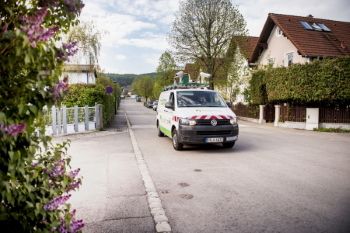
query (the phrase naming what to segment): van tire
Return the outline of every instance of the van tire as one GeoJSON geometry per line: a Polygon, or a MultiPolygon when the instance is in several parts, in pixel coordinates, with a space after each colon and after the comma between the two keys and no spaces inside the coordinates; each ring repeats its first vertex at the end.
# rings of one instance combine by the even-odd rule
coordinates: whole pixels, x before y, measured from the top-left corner
{"type": "Polygon", "coordinates": [[[173,146],[175,150],[182,150],[183,148],[183,144],[181,143],[179,143],[178,138],[178,134],[175,128],[172,133],[172,136],[173,146]]]}
{"type": "Polygon", "coordinates": [[[235,142],[232,142],[228,143],[222,143],[224,148],[232,148],[235,144],[235,142]]]}
{"type": "Polygon", "coordinates": [[[160,130],[159,125],[158,123],[157,128],[158,137],[164,137],[164,133],[160,130]]]}

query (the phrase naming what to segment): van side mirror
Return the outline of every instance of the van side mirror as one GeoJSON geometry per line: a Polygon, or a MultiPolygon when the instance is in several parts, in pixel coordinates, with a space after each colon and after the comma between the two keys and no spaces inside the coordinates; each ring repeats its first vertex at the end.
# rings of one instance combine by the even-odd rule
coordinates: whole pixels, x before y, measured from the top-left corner
{"type": "Polygon", "coordinates": [[[230,102],[226,102],[227,105],[230,109],[232,107],[232,103],[230,102]]]}
{"type": "Polygon", "coordinates": [[[166,108],[174,109],[174,104],[171,102],[166,102],[165,105],[166,108]]]}

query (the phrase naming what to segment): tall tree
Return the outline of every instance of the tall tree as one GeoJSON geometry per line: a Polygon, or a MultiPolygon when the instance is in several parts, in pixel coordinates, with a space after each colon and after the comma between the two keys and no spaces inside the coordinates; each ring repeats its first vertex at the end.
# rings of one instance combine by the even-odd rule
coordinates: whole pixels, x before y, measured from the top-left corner
{"type": "Polygon", "coordinates": [[[133,92],[147,99],[146,100],[146,102],[148,98],[152,97],[153,93],[153,90],[154,82],[151,77],[147,76],[143,76],[145,77],[135,79],[132,85],[133,92]]]}
{"type": "Polygon", "coordinates": [[[180,62],[184,63],[195,60],[199,64],[203,71],[211,74],[209,81],[211,89],[214,89],[214,85],[220,71],[227,68],[226,54],[233,36],[241,36],[246,34],[246,23],[243,17],[240,13],[237,7],[233,7],[230,0],[185,0],[180,2],[180,7],[168,38],[168,41],[175,50],[176,57],[180,62]]]}
{"type": "Polygon", "coordinates": [[[156,77],[156,81],[159,85],[160,87],[164,87],[169,85],[173,83],[174,79],[174,69],[176,68],[176,64],[174,59],[170,53],[171,52],[167,51],[163,53],[159,59],[159,64],[156,71],[157,73],[156,77]]]}

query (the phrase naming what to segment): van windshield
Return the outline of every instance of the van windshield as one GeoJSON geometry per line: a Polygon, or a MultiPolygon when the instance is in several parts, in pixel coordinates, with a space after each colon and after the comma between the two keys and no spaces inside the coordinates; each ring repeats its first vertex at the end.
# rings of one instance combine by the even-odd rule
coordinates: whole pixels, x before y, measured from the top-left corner
{"type": "Polygon", "coordinates": [[[226,103],[224,101],[218,93],[213,91],[197,91],[195,90],[191,91],[187,90],[185,91],[178,91],[177,94],[177,106],[180,107],[226,107],[226,103]]]}

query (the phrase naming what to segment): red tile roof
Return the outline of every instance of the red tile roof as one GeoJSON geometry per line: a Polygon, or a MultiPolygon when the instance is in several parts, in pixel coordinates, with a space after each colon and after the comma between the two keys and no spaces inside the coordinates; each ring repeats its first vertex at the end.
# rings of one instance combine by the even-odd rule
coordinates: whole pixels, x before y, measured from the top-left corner
{"type": "Polygon", "coordinates": [[[254,49],[257,44],[257,40],[258,42],[259,37],[255,37],[248,36],[244,37],[234,37],[241,51],[241,52],[246,59],[248,59],[251,55],[254,50],[254,49]]]}
{"type": "Polygon", "coordinates": [[[306,17],[287,15],[276,14],[270,13],[268,16],[258,41],[253,52],[249,58],[250,62],[255,62],[260,54],[261,50],[260,46],[267,42],[267,41],[275,24],[282,30],[284,35],[291,41],[301,55],[308,57],[339,57],[350,56],[350,22],[344,22],[310,17],[306,17]],[[311,30],[306,29],[300,22],[301,21],[320,23],[324,24],[328,28],[330,29],[330,32],[311,30]]]}

